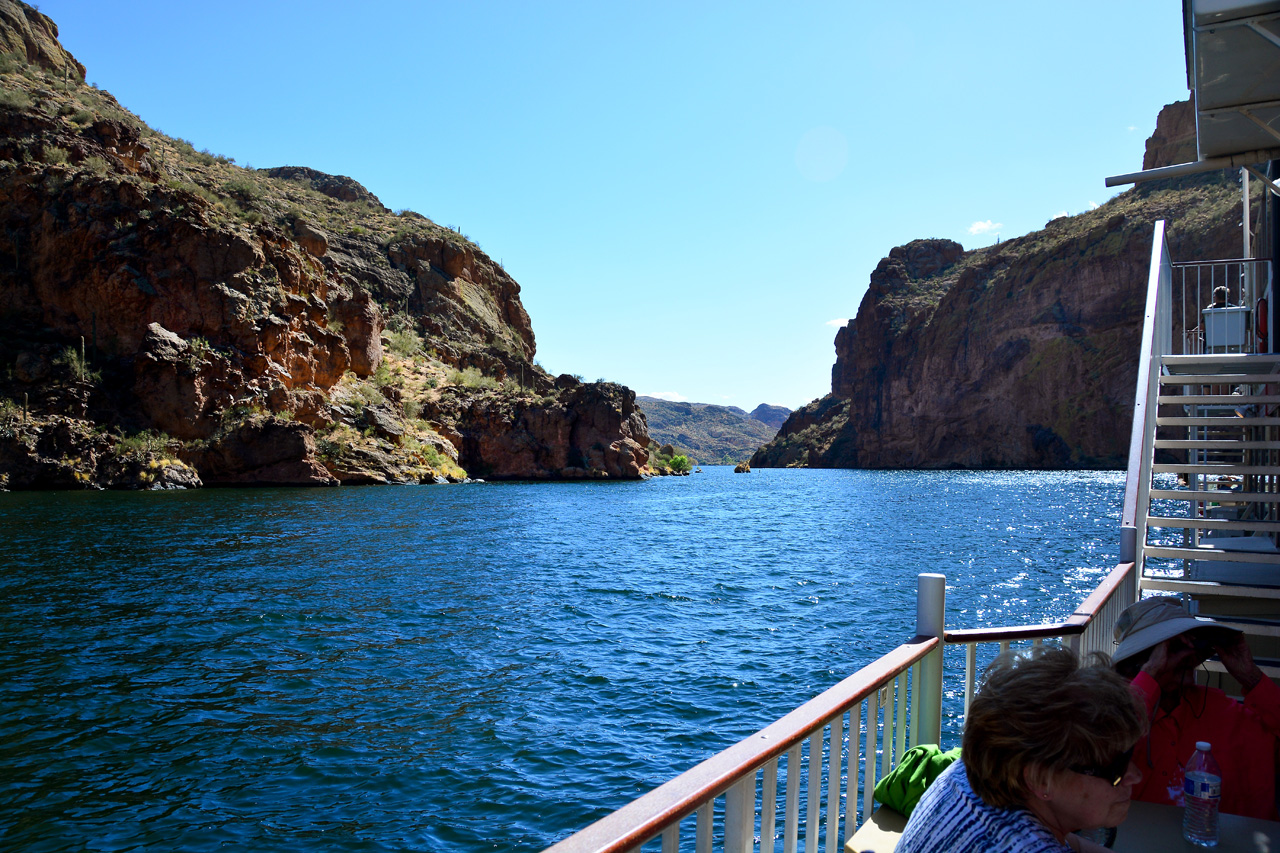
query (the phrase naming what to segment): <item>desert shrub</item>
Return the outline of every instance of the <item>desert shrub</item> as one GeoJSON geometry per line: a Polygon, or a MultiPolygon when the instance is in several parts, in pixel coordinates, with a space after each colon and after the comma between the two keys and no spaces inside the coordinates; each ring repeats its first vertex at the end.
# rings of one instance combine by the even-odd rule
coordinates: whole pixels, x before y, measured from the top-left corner
{"type": "Polygon", "coordinates": [[[25,91],[18,90],[0,90],[0,107],[5,107],[16,110],[24,110],[30,108],[32,101],[25,91]]]}
{"type": "Polygon", "coordinates": [[[125,437],[119,440],[116,445],[117,451],[124,455],[151,456],[165,454],[172,439],[164,432],[143,431],[131,436],[125,437]]]}
{"type": "Polygon", "coordinates": [[[261,195],[261,191],[255,182],[246,177],[236,177],[222,183],[222,190],[226,193],[247,201],[258,199],[261,195]]]}
{"type": "Polygon", "coordinates": [[[423,339],[411,329],[398,330],[390,330],[384,333],[388,342],[388,348],[394,353],[404,358],[411,358],[424,352],[423,339]]]}
{"type": "Polygon", "coordinates": [[[200,336],[194,336],[188,342],[189,348],[187,354],[186,361],[188,368],[194,371],[198,371],[201,365],[212,350],[212,348],[208,340],[200,336]]]}
{"type": "Polygon", "coordinates": [[[81,349],[74,346],[67,346],[54,360],[55,366],[62,368],[74,379],[83,382],[95,383],[101,381],[101,372],[90,368],[86,357],[81,349]]]}
{"type": "Polygon", "coordinates": [[[91,155],[82,161],[81,166],[87,170],[102,175],[108,174],[111,170],[110,164],[105,158],[95,155],[91,155]]]}
{"type": "Polygon", "coordinates": [[[43,151],[43,162],[50,164],[66,164],[69,160],[69,152],[62,148],[55,146],[46,146],[43,151]]]}
{"type": "Polygon", "coordinates": [[[317,452],[321,457],[333,459],[341,455],[344,450],[359,438],[359,433],[349,425],[338,422],[327,429],[318,434],[316,440],[317,452]]]}
{"type": "Polygon", "coordinates": [[[380,362],[373,375],[372,379],[373,383],[376,387],[381,388],[391,385],[396,382],[396,377],[394,376],[388,363],[385,360],[380,362]]]}
{"type": "Polygon", "coordinates": [[[471,388],[491,389],[499,387],[499,383],[495,378],[483,375],[476,367],[469,367],[462,370],[454,369],[447,374],[447,379],[450,384],[471,388]]]}
{"type": "Polygon", "coordinates": [[[692,467],[690,461],[686,455],[679,454],[671,457],[668,464],[672,471],[682,474],[690,472],[692,467]]]}
{"type": "Polygon", "coordinates": [[[403,411],[406,419],[413,420],[418,418],[422,410],[422,405],[420,401],[415,399],[406,399],[403,404],[403,411]]]}
{"type": "Polygon", "coordinates": [[[94,118],[94,114],[90,111],[85,109],[80,109],[73,111],[70,115],[71,122],[81,125],[86,125],[92,122],[94,118]]]}

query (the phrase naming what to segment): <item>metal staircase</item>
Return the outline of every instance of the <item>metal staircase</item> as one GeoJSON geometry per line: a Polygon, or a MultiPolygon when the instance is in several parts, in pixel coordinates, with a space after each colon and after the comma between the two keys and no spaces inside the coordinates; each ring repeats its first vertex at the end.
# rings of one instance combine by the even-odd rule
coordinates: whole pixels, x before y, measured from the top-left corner
{"type": "MultiPolygon", "coordinates": [[[[1270,677],[1280,678],[1280,492],[1280,354],[1272,353],[1153,354],[1160,368],[1152,372],[1158,385],[1149,456],[1143,464],[1147,487],[1143,508],[1140,588],[1143,592],[1183,595],[1194,612],[1213,617],[1246,633],[1256,659],[1270,677]]],[[[1219,662],[1209,661],[1207,682],[1234,692],[1234,685],[1219,662]]]]}

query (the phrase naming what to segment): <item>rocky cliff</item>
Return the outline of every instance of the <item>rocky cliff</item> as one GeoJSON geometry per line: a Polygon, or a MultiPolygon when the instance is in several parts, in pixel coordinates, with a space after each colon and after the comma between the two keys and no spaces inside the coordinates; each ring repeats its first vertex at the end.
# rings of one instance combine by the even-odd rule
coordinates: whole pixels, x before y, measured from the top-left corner
{"type": "MultiPolygon", "coordinates": [[[[1043,230],[972,252],[949,240],[920,240],[895,248],[877,266],[855,318],[836,334],[831,394],[792,413],[775,439],[754,454],[751,465],[884,468],[1111,468],[1125,465],[1153,222],[1167,219],[1173,257],[1235,257],[1239,252],[1239,188],[1234,176],[1219,173],[1137,186],[1089,213],[1052,220],[1043,230]]],[[[1146,167],[1195,159],[1188,103],[1166,106],[1147,150],[1146,167]]]]}
{"type": "Polygon", "coordinates": [[[638,477],[647,463],[647,426],[628,388],[555,381],[534,362],[535,338],[515,281],[469,239],[411,211],[392,213],[355,180],[296,166],[255,171],[148,128],[106,92],[84,84],[85,69],[59,45],[55,23],[25,3],[0,0],[0,394],[0,487],[142,486],[247,483],[421,482],[465,478],[469,471],[499,478],[638,477]]]}

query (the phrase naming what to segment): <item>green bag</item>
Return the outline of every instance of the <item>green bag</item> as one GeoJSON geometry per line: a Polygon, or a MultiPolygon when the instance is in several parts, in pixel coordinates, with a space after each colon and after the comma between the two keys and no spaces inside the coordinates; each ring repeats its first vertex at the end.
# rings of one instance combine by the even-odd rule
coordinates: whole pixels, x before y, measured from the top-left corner
{"type": "Polygon", "coordinates": [[[943,753],[938,746],[933,744],[924,744],[913,747],[905,752],[897,766],[877,783],[874,790],[874,799],[908,817],[929,785],[949,766],[961,756],[961,747],[943,753]]]}

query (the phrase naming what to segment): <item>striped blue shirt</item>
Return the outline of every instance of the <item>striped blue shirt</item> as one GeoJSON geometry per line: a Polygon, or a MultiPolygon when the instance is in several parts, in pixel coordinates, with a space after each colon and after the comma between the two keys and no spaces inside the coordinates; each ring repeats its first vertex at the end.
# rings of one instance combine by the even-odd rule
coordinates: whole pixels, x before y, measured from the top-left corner
{"type": "Polygon", "coordinates": [[[962,759],[953,763],[930,786],[912,813],[896,849],[896,853],[1060,853],[1072,849],[1060,842],[1031,812],[1021,809],[997,809],[987,805],[971,790],[962,759]]]}

